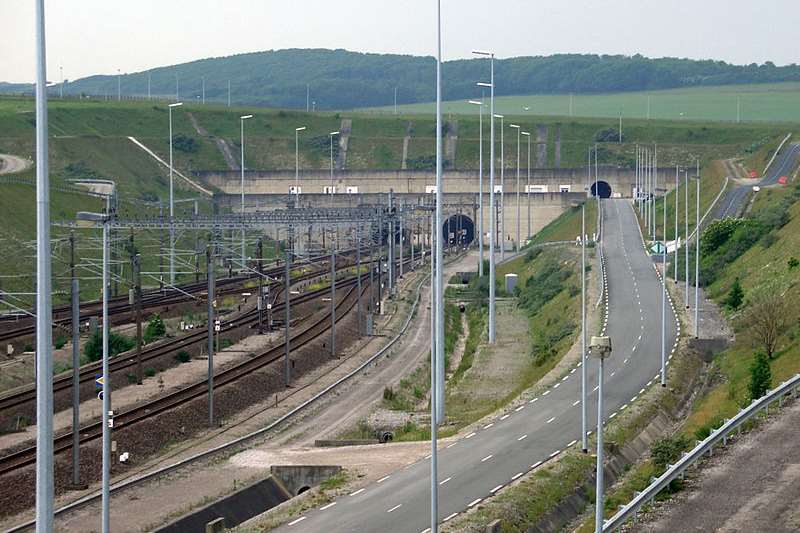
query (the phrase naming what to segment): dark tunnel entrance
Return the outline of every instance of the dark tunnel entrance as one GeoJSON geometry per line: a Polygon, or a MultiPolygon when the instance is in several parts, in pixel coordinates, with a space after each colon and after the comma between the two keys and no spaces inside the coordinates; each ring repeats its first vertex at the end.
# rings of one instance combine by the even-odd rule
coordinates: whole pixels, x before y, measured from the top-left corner
{"type": "Polygon", "coordinates": [[[602,181],[592,182],[591,187],[591,196],[598,196],[598,190],[600,198],[610,198],[612,193],[611,187],[606,181],[602,181]]]}
{"type": "Polygon", "coordinates": [[[448,246],[466,246],[473,242],[475,238],[475,228],[474,223],[470,217],[462,214],[456,214],[449,217],[444,223],[442,229],[442,235],[448,246]]]}

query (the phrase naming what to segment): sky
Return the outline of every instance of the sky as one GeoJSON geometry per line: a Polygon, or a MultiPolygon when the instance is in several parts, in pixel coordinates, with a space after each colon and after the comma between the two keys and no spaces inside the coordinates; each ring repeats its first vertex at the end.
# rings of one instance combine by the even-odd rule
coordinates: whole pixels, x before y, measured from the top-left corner
{"type": "MultiPolygon", "coordinates": [[[[93,75],[132,72],[204,58],[282,48],[343,48],[354,51],[432,55],[436,52],[436,0],[46,0],[48,79],[60,82],[59,66],[68,80],[93,75]]],[[[781,65],[797,62],[796,20],[800,20],[800,2],[793,0],[442,0],[443,59],[467,58],[473,49],[492,49],[500,57],[562,53],[641,54],[650,57],[682,57],[723,60],[737,64],[772,62],[781,65]]],[[[35,66],[34,0],[0,0],[0,81],[33,82],[35,66]]]]}

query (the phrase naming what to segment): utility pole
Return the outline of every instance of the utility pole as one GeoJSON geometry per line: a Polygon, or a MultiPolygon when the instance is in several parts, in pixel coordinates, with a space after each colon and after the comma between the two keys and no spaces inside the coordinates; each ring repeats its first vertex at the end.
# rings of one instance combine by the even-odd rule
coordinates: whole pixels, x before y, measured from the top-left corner
{"type": "Polygon", "coordinates": [[[666,242],[667,220],[667,197],[666,188],[664,188],[663,199],[663,232],[662,239],[663,243],[662,258],[662,292],[661,313],[662,317],[661,330],[661,386],[666,388],[666,298],[667,288],[666,279],[667,273],[666,266],[667,257],[666,242]]]}
{"type": "MultiPolygon", "coordinates": [[[[140,255],[132,247],[131,252],[131,258],[134,280],[134,302],[137,340],[136,343],[136,370],[137,384],[141,385],[143,380],[142,357],[142,346],[143,342],[142,327],[142,298],[141,275],[140,255]]],[[[131,244],[133,244],[133,239],[131,236],[131,244]]]]}
{"type": "Polygon", "coordinates": [[[402,204],[400,210],[401,213],[399,219],[399,274],[398,279],[401,279],[403,276],[403,265],[404,253],[403,249],[404,245],[404,234],[402,210],[402,204]]]}
{"type": "Polygon", "coordinates": [[[586,355],[587,351],[586,340],[586,240],[585,217],[585,200],[581,205],[582,224],[581,243],[581,352],[581,440],[583,453],[588,453],[587,406],[587,360],[586,355]]]}
{"type": "Polygon", "coordinates": [[[689,310],[689,242],[688,244],[689,238],[689,183],[688,168],[685,172],[684,188],[685,204],[684,214],[685,216],[685,236],[686,240],[685,247],[685,268],[684,272],[685,276],[685,288],[684,292],[685,300],[685,308],[689,310]]]}
{"type": "Polygon", "coordinates": [[[229,78],[227,86],[228,90],[227,105],[227,107],[231,107],[231,83],[229,78]]]}
{"type": "Polygon", "coordinates": [[[395,272],[394,263],[396,228],[395,210],[393,189],[390,189],[389,194],[389,211],[388,230],[388,273],[389,297],[393,299],[395,292],[395,281],[394,276],[395,272]]]}
{"type": "Polygon", "coordinates": [[[256,250],[258,281],[258,297],[257,301],[258,311],[258,332],[260,335],[263,331],[263,310],[265,303],[263,285],[263,245],[262,238],[259,237],[257,243],[256,250]]]}
{"type": "Polygon", "coordinates": [[[701,244],[700,211],[700,164],[698,158],[697,162],[696,179],[697,183],[696,194],[696,228],[695,226],[696,240],[695,267],[695,294],[694,317],[694,337],[699,339],[699,275],[701,244]]]}
{"type": "Polygon", "coordinates": [[[289,328],[290,316],[290,293],[291,281],[290,277],[291,261],[292,234],[293,228],[289,225],[287,237],[287,244],[285,252],[285,265],[284,286],[285,292],[284,315],[285,354],[284,360],[285,386],[289,388],[291,380],[291,373],[289,356],[290,348],[289,328]]]}
{"type": "Polygon", "coordinates": [[[336,352],[335,344],[336,334],[336,262],[334,240],[333,232],[330,240],[331,246],[330,260],[331,272],[331,334],[330,345],[331,343],[330,352],[331,358],[336,358],[336,352]]]}
{"type": "Polygon", "coordinates": [[[212,242],[207,245],[207,260],[208,296],[207,300],[208,326],[208,337],[207,341],[208,359],[208,406],[209,426],[214,427],[214,365],[213,361],[214,353],[214,337],[216,328],[215,313],[215,283],[214,260],[214,246],[212,242]]]}
{"type": "Polygon", "coordinates": [[[357,329],[359,337],[363,335],[362,320],[362,292],[361,281],[362,277],[361,268],[361,241],[360,228],[356,228],[356,257],[357,289],[357,329]]]}
{"type": "Polygon", "coordinates": [[[75,257],[75,238],[74,231],[70,231],[70,266],[71,288],[72,319],[71,323],[72,331],[72,457],[72,486],[76,488],[81,487],[80,474],[80,304],[79,281],[76,276],[75,257]]]}

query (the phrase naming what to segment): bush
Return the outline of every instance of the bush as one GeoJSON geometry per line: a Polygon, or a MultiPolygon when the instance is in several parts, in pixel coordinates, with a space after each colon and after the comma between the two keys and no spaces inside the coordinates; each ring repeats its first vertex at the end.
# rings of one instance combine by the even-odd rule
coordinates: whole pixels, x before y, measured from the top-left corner
{"type": "MultiPolygon", "coordinates": [[[[112,358],[121,353],[131,350],[135,345],[135,340],[110,330],[108,343],[109,357],[112,358]]],[[[84,355],[89,362],[99,361],[102,357],[102,331],[98,330],[88,341],[84,347],[84,355]]]]}
{"type": "Polygon", "coordinates": [[[155,376],[156,372],[155,368],[149,367],[146,369],[145,369],[144,373],[146,377],[151,377],[155,376]]]}
{"type": "Polygon", "coordinates": [[[62,336],[58,336],[54,341],[54,345],[55,349],[59,349],[63,348],[66,344],[67,340],[66,338],[62,336]]]}
{"type": "Polygon", "coordinates": [[[395,393],[392,387],[388,386],[384,388],[383,395],[383,399],[389,402],[393,401],[395,397],[395,393]]]}
{"type": "Polygon", "coordinates": [[[148,322],[143,335],[144,342],[149,343],[165,335],[166,333],[166,328],[164,323],[159,314],[154,314],[148,322]]]}
{"type": "Polygon", "coordinates": [[[183,134],[175,134],[172,140],[173,148],[178,151],[186,153],[196,153],[199,149],[199,144],[194,138],[187,136],[183,134]]]}
{"type": "Polygon", "coordinates": [[[138,381],[137,375],[132,373],[128,373],[126,376],[129,384],[136,384],[138,381]]]}
{"type": "Polygon", "coordinates": [[[757,399],[765,395],[771,389],[771,371],[769,361],[767,357],[763,352],[759,351],[756,354],[750,368],[750,382],[748,388],[751,400],[757,399]]]}
{"type": "Polygon", "coordinates": [[[176,360],[180,362],[181,363],[185,363],[190,361],[190,355],[188,352],[184,351],[179,351],[176,356],[176,360]]]}
{"type": "Polygon", "coordinates": [[[793,257],[791,257],[787,262],[788,269],[791,271],[795,269],[799,266],[800,266],[800,262],[797,258],[793,257]]]}
{"type": "Polygon", "coordinates": [[[668,465],[674,463],[689,446],[690,444],[689,438],[682,434],[677,434],[664,437],[655,441],[651,446],[651,458],[654,464],[662,470],[666,469],[668,465]]]}

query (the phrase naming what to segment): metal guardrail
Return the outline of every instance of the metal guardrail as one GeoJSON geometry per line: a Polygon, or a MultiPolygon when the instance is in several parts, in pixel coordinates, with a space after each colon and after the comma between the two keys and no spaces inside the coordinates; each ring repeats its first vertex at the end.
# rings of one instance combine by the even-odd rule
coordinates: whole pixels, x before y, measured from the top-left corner
{"type": "MultiPolygon", "coordinates": [[[[271,431],[321,399],[333,390],[360,373],[395,346],[410,325],[415,315],[421,299],[422,287],[430,277],[429,272],[419,282],[415,291],[415,299],[402,327],[394,337],[384,346],[355,369],[307,400],[262,428],[228,442],[153,471],[122,481],[111,486],[110,491],[112,495],[125,489],[159,477],[222,452],[233,452],[246,443],[271,431]]],[[[100,499],[100,492],[95,492],[55,510],[55,516],[77,509],[100,499]]],[[[5,533],[12,533],[27,530],[35,525],[35,520],[31,520],[8,529],[5,533]]]]}
{"type": "Polygon", "coordinates": [[[680,460],[673,465],[669,465],[666,471],[641,492],[635,493],[633,500],[621,507],[617,513],[603,524],[603,532],[613,531],[635,516],[640,508],[651,501],[659,492],[665,488],[674,480],[683,474],[686,469],[707,453],[711,454],[714,446],[721,442],[725,445],[730,434],[735,430],[740,430],[742,424],[763,411],[768,411],[770,405],[776,401],[781,405],[784,397],[789,394],[796,398],[800,384],[800,374],[797,374],[759,399],[752,401],[751,404],[710,434],[707,438],[700,442],[690,451],[684,453],[680,460]]]}

